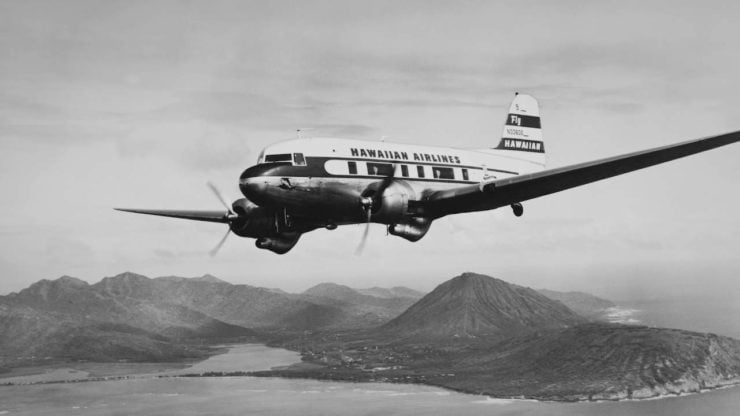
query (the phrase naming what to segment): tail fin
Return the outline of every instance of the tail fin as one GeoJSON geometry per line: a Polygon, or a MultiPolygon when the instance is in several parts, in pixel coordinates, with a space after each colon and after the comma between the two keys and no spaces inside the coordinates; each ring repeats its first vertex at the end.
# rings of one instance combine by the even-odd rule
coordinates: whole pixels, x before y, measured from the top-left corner
{"type": "Polygon", "coordinates": [[[530,95],[517,93],[510,107],[503,131],[502,137],[498,145],[495,149],[505,151],[513,157],[533,162],[544,165],[545,161],[545,151],[541,128],[539,108],[537,100],[530,95]]]}

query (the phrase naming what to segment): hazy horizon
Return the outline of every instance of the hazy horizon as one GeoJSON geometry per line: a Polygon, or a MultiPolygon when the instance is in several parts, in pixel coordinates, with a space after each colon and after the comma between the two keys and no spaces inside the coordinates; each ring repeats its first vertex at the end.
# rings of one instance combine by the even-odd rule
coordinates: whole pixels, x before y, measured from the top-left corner
{"type": "Polygon", "coordinates": [[[291,253],[281,256],[255,248],[253,240],[231,237],[215,259],[207,254],[226,230],[221,226],[114,212],[113,207],[221,209],[204,183],[214,181],[231,200],[239,197],[237,178],[267,144],[295,136],[296,128],[314,128],[307,134],[462,147],[488,147],[498,142],[506,110],[516,90],[538,97],[550,168],[740,129],[740,30],[736,23],[740,4],[721,2],[421,2],[192,2],[7,1],[0,3],[0,188],[4,197],[0,209],[0,293],[16,292],[36,281],[69,275],[91,282],[129,270],[149,276],[212,274],[227,281],[299,292],[318,283],[330,281],[352,287],[405,286],[426,291],[463,271],[473,271],[521,285],[563,291],[579,290],[615,300],[660,296],[740,296],[738,161],[740,148],[737,144],[524,203],[525,215],[516,219],[509,208],[436,220],[426,238],[414,244],[385,234],[384,228],[373,224],[363,257],[352,256],[363,230],[353,226],[307,233],[291,253]]]}
{"type": "MultiPolygon", "coordinates": [[[[276,289],[293,294],[300,294],[311,288],[320,284],[330,283],[357,289],[386,288],[402,287],[415,290],[424,294],[431,292],[441,284],[462,274],[475,271],[467,271],[452,275],[436,284],[427,288],[420,285],[405,285],[371,286],[359,284],[340,284],[329,280],[315,283],[305,287],[291,290],[278,286],[262,286],[250,283],[247,279],[236,282],[208,273],[199,276],[185,275],[147,275],[133,271],[123,271],[123,272],[90,280],[68,275],[40,279],[31,283],[27,286],[17,290],[0,293],[0,296],[16,293],[34,284],[44,280],[53,281],[65,277],[72,277],[83,281],[90,285],[94,285],[104,279],[118,276],[123,274],[130,273],[144,276],[151,279],[175,277],[189,279],[197,279],[207,276],[211,276],[230,284],[237,285],[241,284],[266,289],[276,289]]],[[[592,292],[576,289],[565,289],[555,291],[560,292],[578,292],[596,296],[614,302],[623,306],[628,306],[645,302],[674,300],[673,301],[685,299],[695,301],[708,300],[725,300],[724,306],[734,306],[734,301],[737,297],[736,293],[724,291],[697,293],[646,292],[641,296],[637,294],[630,297],[614,298],[601,293],[597,290],[592,292]]],[[[555,290],[549,287],[529,287],[536,290],[555,290]]],[[[517,284],[500,277],[490,276],[510,283],[517,284]]]]}

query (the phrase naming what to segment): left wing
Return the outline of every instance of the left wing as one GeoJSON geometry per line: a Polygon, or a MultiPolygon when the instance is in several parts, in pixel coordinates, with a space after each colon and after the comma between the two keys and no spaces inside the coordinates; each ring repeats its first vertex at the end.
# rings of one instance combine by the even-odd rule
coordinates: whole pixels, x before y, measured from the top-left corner
{"type": "Polygon", "coordinates": [[[436,192],[429,195],[423,200],[417,202],[415,215],[437,218],[444,215],[498,208],[619,175],[705,151],[740,141],[740,130],[727,134],[694,140],[613,157],[527,174],[436,192]]]}
{"type": "Polygon", "coordinates": [[[162,210],[140,209],[114,208],[116,210],[120,211],[144,214],[192,220],[222,223],[230,223],[230,213],[226,211],[207,211],[185,210],[162,210]]]}

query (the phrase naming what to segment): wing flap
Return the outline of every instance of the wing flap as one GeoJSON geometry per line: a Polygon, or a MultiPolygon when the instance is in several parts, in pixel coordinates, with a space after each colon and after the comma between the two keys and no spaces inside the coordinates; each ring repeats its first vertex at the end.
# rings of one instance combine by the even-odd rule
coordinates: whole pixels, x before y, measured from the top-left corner
{"type": "Polygon", "coordinates": [[[424,201],[418,202],[421,214],[437,217],[450,214],[496,208],[550,194],[659,164],[740,141],[740,130],[732,133],[689,141],[573,165],[531,173],[433,193],[424,201]]]}
{"type": "Polygon", "coordinates": [[[228,212],[226,211],[209,211],[187,210],[161,210],[139,209],[115,208],[114,209],[119,211],[143,214],[160,216],[184,219],[209,222],[225,223],[229,223],[228,212]]]}

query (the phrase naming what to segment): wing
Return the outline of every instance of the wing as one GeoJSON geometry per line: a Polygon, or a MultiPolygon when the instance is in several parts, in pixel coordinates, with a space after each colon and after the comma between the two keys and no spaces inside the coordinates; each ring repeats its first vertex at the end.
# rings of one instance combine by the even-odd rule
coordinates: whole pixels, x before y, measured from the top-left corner
{"type": "Polygon", "coordinates": [[[226,211],[205,211],[183,210],[157,210],[135,209],[113,208],[116,210],[120,211],[144,214],[169,217],[193,220],[210,222],[225,223],[229,223],[229,213],[226,211]]]}
{"type": "Polygon", "coordinates": [[[424,200],[417,202],[417,215],[439,217],[450,214],[492,209],[550,194],[655,165],[740,141],[740,130],[732,133],[689,141],[589,162],[496,180],[432,193],[424,200]]]}

